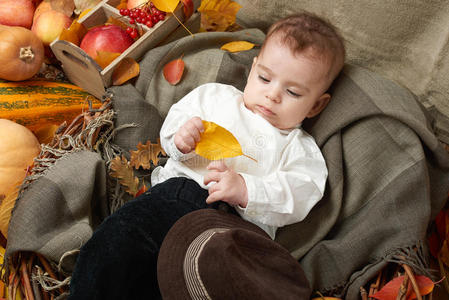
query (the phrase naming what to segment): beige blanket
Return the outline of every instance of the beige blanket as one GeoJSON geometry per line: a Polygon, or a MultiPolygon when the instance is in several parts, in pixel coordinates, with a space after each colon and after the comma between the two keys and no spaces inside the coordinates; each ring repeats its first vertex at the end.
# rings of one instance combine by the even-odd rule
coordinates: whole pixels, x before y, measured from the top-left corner
{"type": "Polygon", "coordinates": [[[445,143],[449,142],[449,1],[445,0],[303,0],[236,0],[242,7],[237,16],[237,22],[245,27],[267,28],[270,24],[279,18],[302,9],[315,13],[328,19],[339,28],[346,41],[349,63],[365,67],[406,87],[411,90],[434,116],[436,120],[436,132],[439,139],[445,143]]]}

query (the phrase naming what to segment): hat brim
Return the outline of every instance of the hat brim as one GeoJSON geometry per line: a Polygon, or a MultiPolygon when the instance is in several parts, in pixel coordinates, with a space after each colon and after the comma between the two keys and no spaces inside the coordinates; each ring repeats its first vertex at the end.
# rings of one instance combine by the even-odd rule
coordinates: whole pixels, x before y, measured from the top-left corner
{"type": "Polygon", "coordinates": [[[171,228],[164,239],[159,252],[157,267],[157,273],[159,286],[163,299],[191,299],[186,286],[183,269],[185,255],[189,246],[196,237],[207,230],[215,228],[230,228],[228,229],[239,228],[246,229],[260,234],[262,238],[271,239],[268,234],[257,226],[235,215],[223,211],[212,209],[202,209],[190,213],[179,219],[171,228]]]}

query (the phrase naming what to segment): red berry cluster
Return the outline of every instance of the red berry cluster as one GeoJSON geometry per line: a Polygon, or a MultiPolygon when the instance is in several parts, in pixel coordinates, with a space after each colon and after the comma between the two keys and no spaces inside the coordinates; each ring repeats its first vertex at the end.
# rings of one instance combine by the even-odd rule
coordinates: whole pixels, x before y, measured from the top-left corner
{"type": "MultiPolygon", "coordinates": [[[[133,25],[137,23],[143,24],[150,28],[157,24],[160,20],[161,21],[165,19],[166,13],[157,9],[151,1],[149,4],[146,4],[141,7],[137,7],[132,9],[120,9],[119,11],[120,15],[129,17],[129,24],[133,25]]],[[[126,31],[132,38],[136,38],[138,35],[138,30],[134,27],[128,27],[126,31]]]]}

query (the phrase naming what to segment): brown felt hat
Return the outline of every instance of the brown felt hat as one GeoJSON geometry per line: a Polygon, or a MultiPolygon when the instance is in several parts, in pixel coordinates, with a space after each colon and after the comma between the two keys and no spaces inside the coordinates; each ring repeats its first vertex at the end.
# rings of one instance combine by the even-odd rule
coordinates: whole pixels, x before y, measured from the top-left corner
{"type": "Polygon", "coordinates": [[[309,284],[300,265],[290,254],[287,250],[273,240],[259,227],[235,215],[222,211],[211,209],[202,209],[188,214],[178,220],[168,233],[163,242],[159,253],[157,271],[159,285],[162,296],[164,300],[177,299],[255,299],[259,300],[268,299],[309,299],[311,292],[309,284]]]}

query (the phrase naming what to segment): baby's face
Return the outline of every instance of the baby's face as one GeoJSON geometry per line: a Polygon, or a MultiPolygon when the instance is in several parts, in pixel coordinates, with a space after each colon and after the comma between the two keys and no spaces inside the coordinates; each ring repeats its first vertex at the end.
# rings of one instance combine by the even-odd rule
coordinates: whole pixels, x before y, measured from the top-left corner
{"type": "Polygon", "coordinates": [[[318,59],[313,59],[308,54],[295,54],[286,46],[282,44],[275,38],[270,38],[258,57],[254,59],[243,97],[246,108],[261,116],[274,126],[280,129],[288,129],[296,127],[307,117],[312,117],[320,112],[330,98],[330,94],[325,94],[328,84],[329,65],[318,59]],[[323,107],[317,107],[322,101],[326,101],[323,107]]]}

